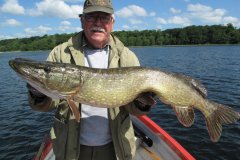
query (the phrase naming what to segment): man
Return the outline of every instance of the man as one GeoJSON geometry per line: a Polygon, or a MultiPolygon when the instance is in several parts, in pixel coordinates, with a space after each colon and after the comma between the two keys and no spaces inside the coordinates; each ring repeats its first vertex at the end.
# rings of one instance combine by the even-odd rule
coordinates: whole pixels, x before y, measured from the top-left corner
{"type": "MultiPolygon", "coordinates": [[[[51,131],[51,138],[53,141],[53,149],[57,159],[71,159],[94,160],[133,160],[136,149],[133,129],[129,114],[137,115],[146,114],[154,103],[153,98],[147,93],[141,95],[131,103],[125,106],[110,109],[104,108],[99,108],[82,104],[76,104],[79,108],[81,115],[80,124],[76,121],[74,116],[68,106],[67,102],[63,100],[55,101],[48,97],[40,93],[29,85],[29,102],[31,107],[36,110],[43,111],[48,111],[52,108],[57,108],[53,127],[51,131]]],[[[83,14],[80,15],[83,31],[70,38],[68,41],[54,48],[49,55],[47,60],[50,61],[66,63],[72,63],[78,65],[97,68],[108,68],[134,66],[139,66],[139,62],[134,53],[124,46],[118,38],[111,34],[114,24],[114,20],[112,4],[110,0],[86,0],[84,4],[83,14]]]]}

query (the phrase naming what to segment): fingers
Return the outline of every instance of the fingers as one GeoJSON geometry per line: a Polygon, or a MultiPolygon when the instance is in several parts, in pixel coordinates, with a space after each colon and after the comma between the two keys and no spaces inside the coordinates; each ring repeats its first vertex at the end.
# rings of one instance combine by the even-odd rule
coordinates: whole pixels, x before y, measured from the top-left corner
{"type": "Polygon", "coordinates": [[[27,84],[27,88],[30,93],[32,97],[45,97],[45,95],[33,87],[28,83],[27,84]]]}
{"type": "Polygon", "coordinates": [[[151,92],[146,92],[141,94],[140,94],[136,100],[140,102],[140,104],[142,104],[144,106],[152,106],[156,104],[156,100],[154,98],[155,94],[151,92]]]}

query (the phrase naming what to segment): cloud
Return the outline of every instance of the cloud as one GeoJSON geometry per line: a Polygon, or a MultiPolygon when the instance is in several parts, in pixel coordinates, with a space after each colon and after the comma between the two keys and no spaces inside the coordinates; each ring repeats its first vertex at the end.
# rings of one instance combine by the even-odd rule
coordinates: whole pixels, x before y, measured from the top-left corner
{"type": "Polygon", "coordinates": [[[235,26],[240,27],[240,19],[239,19],[235,17],[229,16],[227,16],[223,18],[223,23],[225,24],[229,24],[230,23],[234,25],[235,26]]]}
{"type": "Polygon", "coordinates": [[[48,32],[52,30],[52,28],[45,26],[41,25],[39,26],[34,28],[30,28],[29,26],[29,28],[25,28],[24,30],[28,35],[29,36],[35,36],[47,34],[48,32]]]}
{"type": "Polygon", "coordinates": [[[9,39],[11,39],[16,38],[16,37],[8,35],[0,35],[0,40],[9,39]]]}
{"type": "Polygon", "coordinates": [[[14,19],[7,19],[6,21],[1,24],[2,26],[7,27],[14,27],[22,25],[21,24],[21,23],[14,19]]]}
{"type": "Polygon", "coordinates": [[[65,19],[72,18],[78,18],[78,14],[82,13],[82,11],[83,7],[80,5],[69,5],[64,2],[64,0],[44,0],[36,4],[36,8],[29,11],[29,14],[32,16],[48,16],[61,18],[65,19]]]}
{"type": "Polygon", "coordinates": [[[196,12],[207,12],[212,11],[212,8],[211,7],[200,4],[190,4],[187,6],[187,10],[189,11],[196,12]]]}
{"type": "Polygon", "coordinates": [[[181,10],[180,9],[170,8],[170,12],[175,14],[180,13],[181,13],[181,10]]]}
{"type": "Polygon", "coordinates": [[[6,13],[18,15],[23,15],[25,12],[24,6],[23,8],[21,5],[20,6],[17,0],[5,0],[5,3],[0,7],[0,11],[6,13]]]}
{"type": "Polygon", "coordinates": [[[65,2],[76,3],[84,2],[84,0],[64,0],[65,2]]]}
{"type": "Polygon", "coordinates": [[[153,16],[152,17],[156,16],[156,12],[150,12],[149,16],[153,16]]]}
{"type": "Polygon", "coordinates": [[[129,19],[129,22],[132,24],[142,24],[144,22],[142,20],[136,19],[129,19]]]}
{"type": "Polygon", "coordinates": [[[130,5],[128,6],[123,8],[117,11],[116,10],[116,15],[120,17],[125,18],[137,16],[144,17],[148,15],[145,9],[139,6],[135,5],[130,5]]]}
{"type": "Polygon", "coordinates": [[[226,14],[226,10],[224,9],[214,9],[209,6],[207,6],[200,4],[190,4],[187,6],[187,10],[190,12],[190,16],[192,16],[192,18],[198,19],[202,21],[202,22],[211,23],[221,23],[224,15],[226,14]]]}
{"type": "Polygon", "coordinates": [[[63,21],[62,20],[61,25],[66,26],[70,26],[72,24],[68,21],[63,21]]]}
{"type": "Polygon", "coordinates": [[[131,28],[127,25],[123,25],[122,28],[125,30],[129,30],[131,28]]]}
{"type": "Polygon", "coordinates": [[[195,19],[199,21],[199,20],[204,23],[211,24],[225,24],[232,23],[234,26],[239,27],[240,27],[240,20],[239,18],[226,15],[227,11],[227,10],[221,8],[213,9],[212,7],[200,4],[189,4],[187,7],[188,15],[191,19],[195,19]]]}
{"type": "Polygon", "coordinates": [[[159,17],[155,19],[156,22],[160,24],[167,24],[167,21],[163,18],[159,17]]]}
{"type": "Polygon", "coordinates": [[[156,22],[162,25],[171,24],[175,24],[185,26],[191,25],[191,20],[185,17],[178,16],[174,16],[172,17],[171,17],[167,19],[166,19],[159,17],[155,19],[156,22]]]}
{"type": "Polygon", "coordinates": [[[58,30],[62,31],[62,32],[71,30],[71,23],[68,21],[63,21],[60,23],[60,27],[59,25],[58,30]]]}
{"type": "Polygon", "coordinates": [[[172,17],[168,19],[168,23],[172,24],[176,24],[184,26],[187,26],[191,24],[191,21],[187,18],[185,17],[176,16],[172,17]]]}
{"type": "Polygon", "coordinates": [[[76,27],[72,26],[71,22],[64,20],[66,21],[62,21],[61,20],[60,25],[56,30],[58,30],[62,32],[67,33],[78,32],[82,30],[83,29],[79,26],[80,27],[76,27]]]}

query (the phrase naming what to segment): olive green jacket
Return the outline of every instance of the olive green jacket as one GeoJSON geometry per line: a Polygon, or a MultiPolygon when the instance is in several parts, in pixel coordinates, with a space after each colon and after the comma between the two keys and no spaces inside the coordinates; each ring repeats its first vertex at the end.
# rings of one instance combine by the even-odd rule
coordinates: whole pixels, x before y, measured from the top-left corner
{"type": "MultiPolygon", "coordinates": [[[[51,137],[53,141],[53,148],[57,159],[65,159],[69,160],[81,158],[79,151],[80,151],[79,134],[80,136],[80,123],[77,123],[75,119],[70,110],[66,101],[52,101],[49,108],[57,107],[57,111],[53,127],[51,130],[51,137]]],[[[129,113],[135,115],[139,115],[146,114],[146,111],[142,111],[135,106],[133,102],[129,104],[121,107],[113,108],[108,109],[108,112],[112,137],[117,159],[120,160],[132,160],[135,154],[136,149],[135,144],[135,139],[133,127],[130,118],[129,113]]],[[[84,66],[84,54],[83,47],[86,45],[83,33],[82,31],[71,38],[66,42],[54,48],[49,55],[47,60],[49,61],[65,63],[72,63],[78,65],[84,66]]],[[[121,41],[117,38],[111,34],[109,45],[110,45],[109,60],[109,68],[123,67],[132,66],[140,66],[139,62],[135,54],[123,45],[121,41]]],[[[35,103],[33,98],[30,97],[30,105],[34,109],[38,104],[35,103]]],[[[75,104],[79,106],[79,110],[81,110],[81,105],[77,103],[75,104]]]]}

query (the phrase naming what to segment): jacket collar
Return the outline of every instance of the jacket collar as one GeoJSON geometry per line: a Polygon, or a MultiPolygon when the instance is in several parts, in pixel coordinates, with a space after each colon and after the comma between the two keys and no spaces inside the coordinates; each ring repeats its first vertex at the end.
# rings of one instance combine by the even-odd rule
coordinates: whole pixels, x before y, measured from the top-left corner
{"type": "MultiPolygon", "coordinates": [[[[88,46],[87,45],[87,42],[84,35],[83,31],[81,31],[81,32],[72,37],[68,40],[68,47],[70,51],[74,61],[76,65],[85,66],[84,55],[84,47],[88,46]]],[[[110,37],[109,41],[107,45],[111,46],[110,47],[109,54],[109,68],[117,67],[118,63],[120,56],[119,58],[117,47],[114,36],[112,35],[110,35],[110,37]]]]}
{"type": "Polygon", "coordinates": [[[77,34],[69,39],[68,42],[68,47],[75,63],[76,65],[85,66],[84,58],[83,49],[83,42],[82,38],[83,40],[82,32],[78,33],[80,34],[77,34]]]}

